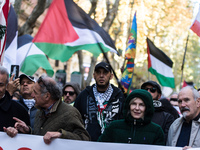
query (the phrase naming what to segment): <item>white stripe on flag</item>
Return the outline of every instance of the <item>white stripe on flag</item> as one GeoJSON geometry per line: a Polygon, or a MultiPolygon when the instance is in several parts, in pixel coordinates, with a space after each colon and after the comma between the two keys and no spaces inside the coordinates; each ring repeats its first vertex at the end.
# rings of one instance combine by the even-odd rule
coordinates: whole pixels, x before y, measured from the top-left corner
{"type": "Polygon", "coordinates": [[[171,68],[162,62],[152,55],[150,53],[151,64],[153,69],[154,69],[160,74],[166,77],[169,77],[174,78],[174,76],[172,72],[172,68],[171,68]]]}

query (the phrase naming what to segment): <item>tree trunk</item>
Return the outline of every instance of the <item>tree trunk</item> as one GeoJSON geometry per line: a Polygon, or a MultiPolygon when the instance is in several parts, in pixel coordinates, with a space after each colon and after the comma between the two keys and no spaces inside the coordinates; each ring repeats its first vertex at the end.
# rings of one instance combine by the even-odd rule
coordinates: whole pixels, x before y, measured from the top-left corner
{"type": "Polygon", "coordinates": [[[18,35],[20,36],[21,35],[28,34],[32,34],[33,30],[34,27],[38,17],[44,12],[46,3],[46,0],[38,0],[37,4],[34,8],[32,12],[28,18],[27,19],[23,26],[19,29],[18,35]]]}

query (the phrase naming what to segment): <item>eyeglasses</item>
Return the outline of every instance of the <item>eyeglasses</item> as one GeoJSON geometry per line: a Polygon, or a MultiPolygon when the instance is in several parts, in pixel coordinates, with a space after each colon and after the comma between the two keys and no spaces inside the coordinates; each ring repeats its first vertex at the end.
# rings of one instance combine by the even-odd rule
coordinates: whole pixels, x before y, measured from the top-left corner
{"type": "Polygon", "coordinates": [[[67,95],[69,93],[70,96],[72,96],[76,93],[75,92],[69,91],[63,91],[63,95],[67,95]]]}
{"type": "Polygon", "coordinates": [[[153,87],[154,88],[144,88],[144,90],[148,91],[149,89],[151,93],[155,93],[157,89],[153,87]]]}

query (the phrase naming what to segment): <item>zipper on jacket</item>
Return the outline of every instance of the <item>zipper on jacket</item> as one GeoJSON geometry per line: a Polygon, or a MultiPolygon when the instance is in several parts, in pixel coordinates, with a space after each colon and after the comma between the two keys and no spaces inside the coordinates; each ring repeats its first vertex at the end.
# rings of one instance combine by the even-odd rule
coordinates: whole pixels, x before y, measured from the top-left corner
{"type": "Polygon", "coordinates": [[[131,130],[130,137],[128,137],[128,143],[131,143],[132,139],[134,139],[135,135],[136,127],[136,119],[134,119],[134,123],[131,123],[131,130]],[[134,128],[134,129],[133,130],[133,128],[134,128]],[[131,137],[132,137],[132,138],[131,139],[131,137]]]}

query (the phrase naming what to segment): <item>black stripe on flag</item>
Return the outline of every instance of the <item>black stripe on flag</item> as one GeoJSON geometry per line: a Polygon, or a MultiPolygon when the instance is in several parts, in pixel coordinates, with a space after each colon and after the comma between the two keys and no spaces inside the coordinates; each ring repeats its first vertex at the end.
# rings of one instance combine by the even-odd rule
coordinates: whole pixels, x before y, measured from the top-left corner
{"type": "Polygon", "coordinates": [[[22,47],[24,45],[32,42],[33,37],[31,35],[27,34],[23,35],[18,37],[18,42],[17,40],[18,44],[18,48],[22,47]]]}
{"type": "Polygon", "coordinates": [[[12,5],[11,4],[10,9],[8,15],[7,31],[6,47],[5,49],[7,49],[12,42],[15,37],[16,37],[16,33],[18,29],[18,25],[17,16],[14,9],[12,5]]]}
{"type": "Polygon", "coordinates": [[[83,29],[87,29],[92,30],[98,33],[104,41],[105,43],[111,47],[116,50],[115,46],[113,42],[113,41],[109,35],[103,28],[99,26],[97,22],[91,18],[90,17],[89,15],[85,13],[85,11],[80,8],[77,4],[72,1],[74,0],[64,0],[66,9],[67,11],[68,17],[73,26],[79,28],[83,29]]]}
{"type": "Polygon", "coordinates": [[[147,37],[147,42],[149,49],[151,55],[152,55],[159,60],[171,68],[172,68],[173,64],[172,60],[162,51],[156,47],[152,41],[148,38],[147,37]]]}

